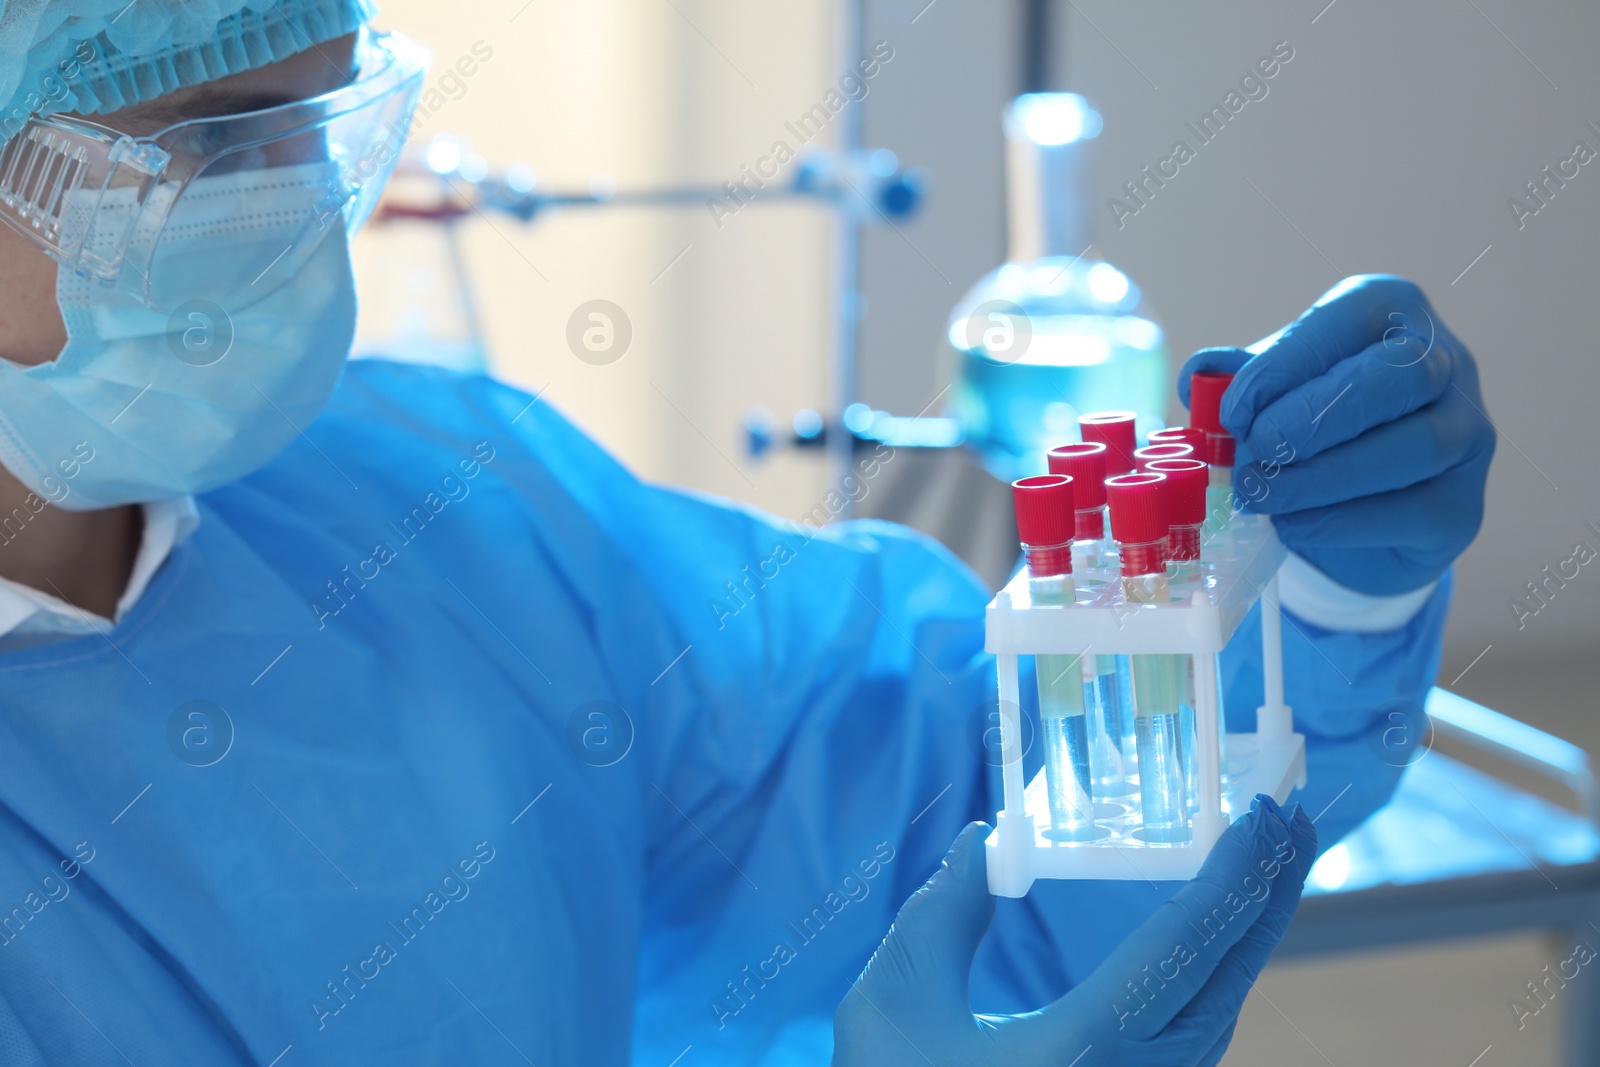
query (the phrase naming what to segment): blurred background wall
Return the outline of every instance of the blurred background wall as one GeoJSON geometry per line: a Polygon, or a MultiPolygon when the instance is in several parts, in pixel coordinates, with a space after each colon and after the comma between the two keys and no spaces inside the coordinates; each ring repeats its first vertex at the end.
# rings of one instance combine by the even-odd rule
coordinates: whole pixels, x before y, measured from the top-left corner
{"type": "MultiPolygon", "coordinates": [[[[1202,345],[1248,343],[1290,320],[1344,274],[1386,270],[1414,277],[1480,361],[1487,408],[1500,433],[1482,536],[1461,561],[1440,682],[1590,746],[1600,745],[1593,713],[1600,668],[1600,562],[1588,565],[1521,621],[1510,604],[1583,542],[1600,550],[1600,465],[1594,458],[1600,379],[1594,315],[1600,253],[1600,161],[1587,165],[1521,226],[1506,203],[1583,141],[1600,146],[1600,9],[1585,0],[1375,4],[1368,0],[1183,5],[1057,0],[1030,23],[1026,0],[867,0],[863,40],[893,48],[863,103],[864,140],[930,172],[926,207],[913,221],[868,230],[863,251],[860,392],[868,403],[909,416],[937,398],[950,379],[934,355],[952,303],[1004,255],[1000,109],[1025,84],[1026,26],[1049,38],[1033,71],[1053,88],[1083,92],[1103,110],[1101,199],[1156,160],[1280,41],[1295,52],[1270,87],[1122,228],[1103,210],[1095,248],[1145,287],[1177,360],[1202,345]]],[[[829,406],[831,219],[821,207],[767,201],[718,220],[706,208],[570,210],[525,226],[507,219],[471,219],[460,228],[497,375],[544,394],[644,475],[735,498],[796,517],[827,490],[821,457],[787,452],[754,464],[742,452],[740,420],[755,405],[786,418],[798,408],[829,406]],[[565,339],[572,312],[594,298],[612,301],[626,312],[633,338],[623,358],[601,367],[578,360],[565,339]]],[[[471,0],[385,0],[383,21],[424,42],[444,69],[479,54],[420,132],[458,134],[495,166],[526,163],[547,187],[582,190],[599,174],[623,189],[737,178],[837,83],[838,29],[831,3],[743,4],[727,0],[471,0]]],[[[1303,987],[1284,974],[1278,1015],[1253,1002],[1242,1034],[1279,1034],[1259,1062],[1324,1062],[1281,1024],[1291,1018],[1323,1048],[1360,1056],[1361,1027],[1316,1022],[1329,995],[1351,1008],[1383,988],[1384,974],[1464,975],[1483,988],[1439,1017],[1458,1020],[1463,1002],[1496,1013],[1545,951],[1521,942],[1353,972],[1326,970],[1303,987]]],[[[395,225],[365,233],[358,244],[367,343],[384,344],[448,301],[438,233],[395,225]]],[[[1479,1047],[1431,1059],[1448,1021],[1423,1036],[1427,1007],[1408,978],[1408,1006],[1398,1031],[1382,1037],[1380,1062],[1466,1063],[1479,1047]]],[[[1506,1063],[1544,1063],[1549,1047],[1521,1038],[1506,1063]]]]}
{"type": "MultiPolygon", "coordinates": [[[[780,203],[749,208],[718,225],[703,204],[670,209],[615,207],[554,212],[526,226],[508,218],[473,218],[460,228],[465,257],[475,284],[495,374],[544,395],[645,476],[739,498],[787,515],[801,511],[822,492],[822,465],[807,457],[780,457],[757,466],[744,461],[739,427],[746,409],[759,404],[780,412],[824,404],[828,387],[830,219],[821,207],[780,203]],[[567,322],[579,305],[599,298],[620,306],[633,330],[628,348],[614,364],[595,366],[576,357],[567,342],[567,322]]],[[[834,82],[834,25],[827,5],[735,5],[677,0],[559,4],[543,0],[481,0],[455,5],[399,0],[384,5],[383,21],[427,45],[441,73],[479,46],[494,50],[470,78],[456,79],[417,135],[455,134],[498,168],[519,162],[533,168],[540,186],[583,193],[598,175],[622,190],[690,183],[718,186],[767,153],[786,121],[809,109],[834,82]]],[[[364,234],[357,251],[363,298],[363,343],[384,346],[416,306],[449,308],[442,241],[433,229],[399,224],[364,234]]]]}

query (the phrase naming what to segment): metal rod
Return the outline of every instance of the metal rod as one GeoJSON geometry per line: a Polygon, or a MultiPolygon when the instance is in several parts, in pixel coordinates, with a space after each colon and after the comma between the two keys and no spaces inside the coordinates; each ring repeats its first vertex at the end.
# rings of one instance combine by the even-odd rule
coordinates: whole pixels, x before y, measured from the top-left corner
{"type": "Polygon", "coordinates": [[[443,226],[445,246],[457,295],[459,311],[463,318],[467,332],[475,351],[475,358],[486,363],[487,359],[487,345],[474,287],[462,248],[459,227],[456,220],[448,220],[443,226]]]}
{"type": "MultiPolygon", "coordinates": [[[[651,190],[623,191],[604,196],[585,194],[540,194],[531,198],[540,208],[551,207],[616,206],[639,205],[647,206],[680,204],[702,206],[706,200],[720,198],[724,191],[717,187],[686,186],[651,190]]],[[[775,186],[761,193],[763,199],[786,198],[816,200],[821,198],[817,192],[785,186],[775,186]]]]}
{"type": "MultiPolygon", "coordinates": [[[[834,224],[833,275],[832,297],[835,325],[832,366],[832,411],[836,418],[856,401],[859,386],[858,353],[861,302],[860,281],[861,219],[852,210],[837,211],[834,224]]],[[[841,0],[837,7],[838,35],[837,68],[851,72],[861,53],[863,25],[862,0],[841,0]]],[[[860,148],[862,129],[861,101],[851,99],[841,111],[835,151],[846,166],[860,148]]],[[[827,436],[830,486],[842,485],[854,462],[854,441],[841,429],[827,436]]],[[[849,519],[852,508],[848,494],[839,518],[849,519]]]]}
{"type": "Polygon", "coordinates": [[[1021,92],[1026,93],[1048,92],[1056,88],[1052,81],[1051,60],[1052,46],[1051,33],[1053,20],[1052,0],[1024,0],[1020,22],[1021,38],[1022,79],[1021,92]]]}

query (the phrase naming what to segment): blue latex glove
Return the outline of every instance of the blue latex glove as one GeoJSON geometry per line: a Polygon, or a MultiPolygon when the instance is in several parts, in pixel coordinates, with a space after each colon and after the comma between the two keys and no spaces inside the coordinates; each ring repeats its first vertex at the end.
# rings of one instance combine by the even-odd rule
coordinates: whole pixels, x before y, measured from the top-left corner
{"type": "Polygon", "coordinates": [[[1196,878],[1164,904],[1079,986],[1043,1010],[1016,1016],[973,1016],[967,999],[971,962],[993,916],[994,904],[987,889],[983,843],[989,828],[977,822],[965,828],[935,874],[902,908],[891,930],[836,1013],[834,1067],[906,1067],[984,1065],[1073,1067],[1187,1067],[1218,1064],[1229,1044],[1243,1001],[1292,918],[1317,848],[1315,828],[1297,805],[1289,816],[1264,795],[1219,841],[1196,878]]]}
{"type": "Polygon", "coordinates": [[[1482,518],[1485,484],[1496,435],[1483,407],[1475,362],[1465,346],[1444,326],[1418,285],[1392,275],[1350,277],[1333,288],[1293,323],[1247,350],[1217,347],[1196,352],[1179,373],[1179,397],[1188,405],[1190,375],[1199,369],[1236,373],[1221,407],[1221,421],[1239,443],[1233,486],[1239,507],[1272,515],[1280,537],[1287,545],[1345,587],[1373,595],[1395,595],[1423,587],[1438,578],[1474,538],[1482,518]]]}

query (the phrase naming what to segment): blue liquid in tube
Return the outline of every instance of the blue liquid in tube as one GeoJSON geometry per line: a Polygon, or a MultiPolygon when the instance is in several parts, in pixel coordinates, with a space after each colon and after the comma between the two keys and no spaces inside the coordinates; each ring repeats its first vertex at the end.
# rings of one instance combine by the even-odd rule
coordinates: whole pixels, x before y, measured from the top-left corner
{"type": "Polygon", "coordinates": [[[1051,817],[1051,837],[1067,840],[1087,840],[1098,836],[1093,824],[1093,789],[1081,656],[1040,655],[1035,657],[1045,761],[1046,781],[1051,817]]]}
{"type": "Polygon", "coordinates": [[[1088,738],[1093,796],[1097,799],[1128,796],[1132,790],[1128,780],[1132,743],[1127,744],[1125,751],[1121,719],[1121,707],[1114,694],[1115,674],[1105,676],[1087,673],[1097,670],[1102,663],[1112,667],[1112,657],[1085,656],[1084,701],[1089,725],[1088,738]],[[1113,690],[1108,699],[1104,690],[1113,690]]]}
{"type": "Polygon", "coordinates": [[[1182,657],[1168,654],[1149,654],[1132,656],[1135,708],[1135,729],[1138,754],[1143,838],[1148,841],[1174,843],[1191,840],[1189,795],[1192,779],[1186,771],[1186,752],[1192,748],[1192,734],[1186,745],[1180,699],[1182,657]]]}
{"type": "Polygon", "coordinates": [[[1120,736],[1119,749],[1123,757],[1125,779],[1137,773],[1137,753],[1134,732],[1134,709],[1131,664],[1128,656],[1097,655],[1097,674],[1094,681],[1097,701],[1102,709],[1108,731],[1114,730],[1120,736]]]}

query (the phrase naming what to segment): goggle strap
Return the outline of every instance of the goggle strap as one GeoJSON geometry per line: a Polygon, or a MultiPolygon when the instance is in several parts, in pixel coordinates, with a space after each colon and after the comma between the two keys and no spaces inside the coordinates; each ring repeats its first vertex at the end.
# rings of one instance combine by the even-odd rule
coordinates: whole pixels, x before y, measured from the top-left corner
{"type": "Polygon", "coordinates": [[[163,171],[171,156],[157,146],[122,137],[107,146],[108,137],[99,131],[79,133],[56,124],[31,124],[0,149],[0,208],[14,226],[32,232],[58,260],[70,267],[108,280],[114,277],[122,256],[120,235],[92,235],[89,227],[64,226],[66,213],[73,209],[90,218],[108,188],[130,185],[139,186],[138,201],[148,193],[151,181],[163,171]],[[91,235],[100,238],[91,244],[91,235]]]}
{"type": "Polygon", "coordinates": [[[0,203],[36,229],[53,245],[58,245],[60,214],[68,196],[78,191],[87,172],[87,153],[81,145],[71,145],[48,129],[32,125],[6,145],[0,164],[0,203]]]}

